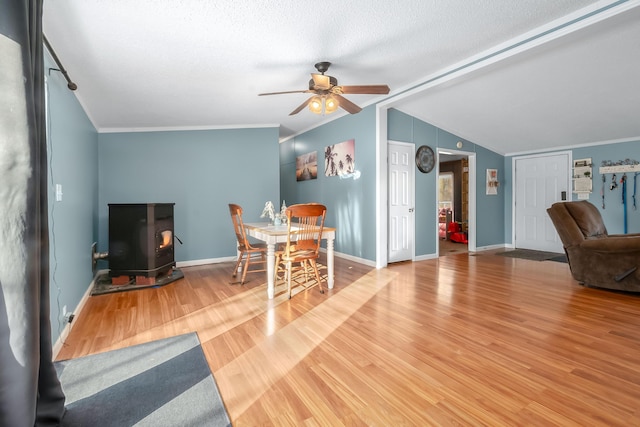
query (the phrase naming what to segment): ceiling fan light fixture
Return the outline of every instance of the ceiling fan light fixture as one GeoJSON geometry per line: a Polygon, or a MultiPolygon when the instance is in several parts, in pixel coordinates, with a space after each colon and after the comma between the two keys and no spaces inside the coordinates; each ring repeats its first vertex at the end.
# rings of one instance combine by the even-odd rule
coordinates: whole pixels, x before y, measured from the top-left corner
{"type": "Polygon", "coordinates": [[[361,85],[339,86],[336,78],[325,74],[331,64],[330,62],[320,62],[314,65],[319,73],[312,73],[307,90],[301,90],[261,93],[258,96],[267,95],[275,95],[293,93],[309,93],[314,94],[295,109],[289,115],[291,116],[297,114],[308,106],[310,111],[315,114],[321,115],[330,114],[341,108],[351,114],[355,114],[363,110],[360,107],[341,95],[346,94],[370,94],[375,95],[388,94],[390,90],[387,85],[361,85]]]}
{"type": "Polygon", "coordinates": [[[310,111],[316,114],[322,114],[323,112],[323,99],[319,96],[314,96],[309,103],[309,107],[310,111]]]}
{"type": "Polygon", "coordinates": [[[326,97],[325,102],[325,113],[328,114],[335,112],[338,108],[339,104],[338,100],[334,98],[334,97],[330,95],[326,97]]]}

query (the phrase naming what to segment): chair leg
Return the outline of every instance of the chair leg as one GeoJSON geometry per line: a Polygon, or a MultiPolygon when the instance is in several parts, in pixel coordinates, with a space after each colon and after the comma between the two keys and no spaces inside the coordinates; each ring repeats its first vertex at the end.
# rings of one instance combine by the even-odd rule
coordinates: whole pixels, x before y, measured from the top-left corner
{"type": "Polygon", "coordinates": [[[324,294],[324,292],[320,278],[319,273],[317,266],[316,261],[312,259],[313,260],[309,260],[309,261],[312,266],[314,270],[317,282],[320,289],[320,293],[323,294],[324,294]]]}
{"type": "Polygon", "coordinates": [[[241,281],[241,285],[243,285],[245,282],[246,275],[249,269],[249,267],[251,260],[251,253],[247,253],[246,260],[244,264],[242,277],[241,281]]]}
{"type": "Polygon", "coordinates": [[[287,278],[287,286],[288,298],[291,299],[291,277],[292,263],[293,262],[289,261],[287,263],[287,270],[286,274],[287,278]]]}
{"type": "Polygon", "coordinates": [[[308,269],[307,260],[303,260],[302,262],[301,260],[301,268],[303,269],[305,277],[305,283],[309,282],[308,281],[308,269]]]}
{"type": "Polygon", "coordinates": [[[233,271],[232,277],[235,278],[237,275],[237,271],[242,261],[243,256],[243,252],[238,255],[238,258],[233,271]]]}
{"type": "Polygon", "coordinates": [[[280,262],[280,256],[276,254],[275,256],[274,271],[274,285],[277,283],[278,279],[278,269],[280,262]]]}

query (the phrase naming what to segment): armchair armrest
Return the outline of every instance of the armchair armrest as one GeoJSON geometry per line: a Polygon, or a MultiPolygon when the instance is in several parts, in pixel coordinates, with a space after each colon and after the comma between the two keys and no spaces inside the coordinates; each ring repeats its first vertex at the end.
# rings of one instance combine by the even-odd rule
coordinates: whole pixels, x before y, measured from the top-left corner
{"type": "Polygon", "coordinates": [[[630,255],[628,253],[638,252],[640,255],[640,235],[631,236],[633,235],[610,236],[610,237],[598,239],[589,239],[582,242],[578,245],[581,249],[591,251],[603,253],[620,254],[630,255]]]}
{"type": "Polygon", "coordinates": [[[618,234],[608,235],[609,238],[614,237],[612,238],[625,237],[635,237],[640,236],[640,233],[631,233],[627,234],[618,234]]]}

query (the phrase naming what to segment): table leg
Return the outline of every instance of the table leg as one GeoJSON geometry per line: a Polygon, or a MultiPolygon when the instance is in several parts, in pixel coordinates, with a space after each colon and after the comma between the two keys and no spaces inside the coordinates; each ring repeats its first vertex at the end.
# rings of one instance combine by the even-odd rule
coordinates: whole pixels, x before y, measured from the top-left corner
{"type": "Polygon", "coordinates": [[[327,281],[329,289],[333,289],[334,285],[334,239],[327,239],[327,271],[328,277],[327,281]]]}
{"type": "Polygon", "coordinates": [[[273,299],[275,292],[274,278],[275,264],[275,243],[267,243],[267,285],[268,283],[267,291],[268,299],[273,299]]]}

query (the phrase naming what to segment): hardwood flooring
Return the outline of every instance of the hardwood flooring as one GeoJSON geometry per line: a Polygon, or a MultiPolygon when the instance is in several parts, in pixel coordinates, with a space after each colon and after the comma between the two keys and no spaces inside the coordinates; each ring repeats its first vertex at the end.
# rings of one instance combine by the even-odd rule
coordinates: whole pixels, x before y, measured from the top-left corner
{"type": "Polygon", "coordinates": [[[463,243],[458,243],[448,240],[439,239],[439,256],[445,256],[457,254],[468,253],[468,245],[463,243]]]}
{"type": "Polygon", "coordinates": [[[73,358],[196,330],[234,426],[384,426],[471,425],[506,426],[532,425],[619,426],[640,425],[640,296],[582,287],[571,278],[567,263],[521,260],[480,252],[411,263],[401,263],[379,270],[336,257],[336,287],[322,295],[315,286],[286,300],[284,285],[277,286],[275,300],[267,301],[265,277],[259,273],[251,275],[249,284],[229,285],[232,263],[183,268],[185,279],[163,287],[90,297],[57,359],[73,358]]]}

